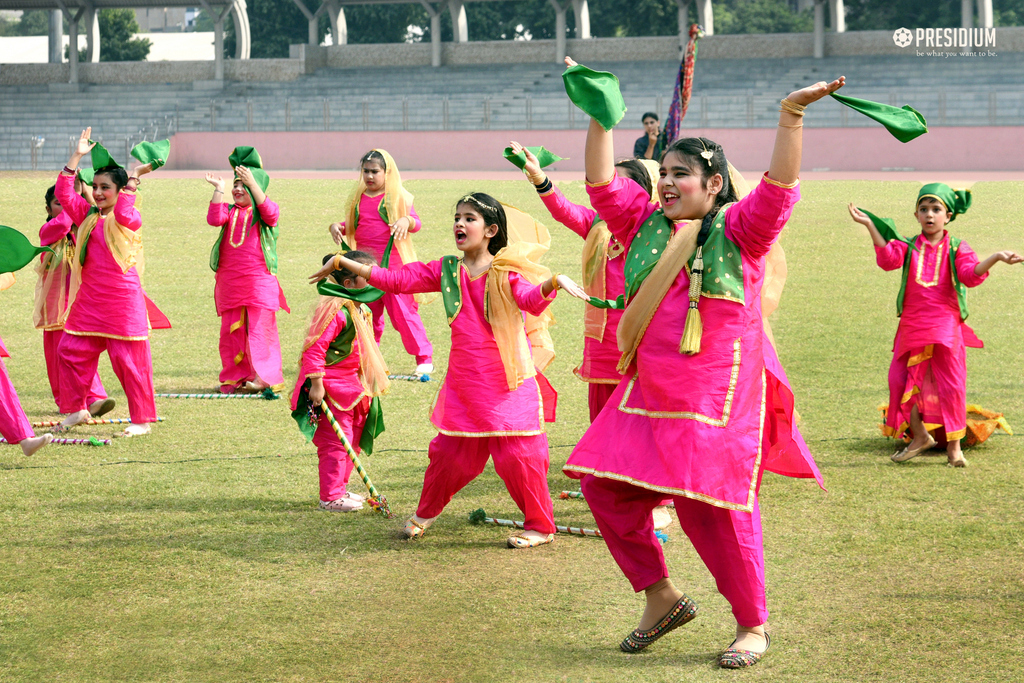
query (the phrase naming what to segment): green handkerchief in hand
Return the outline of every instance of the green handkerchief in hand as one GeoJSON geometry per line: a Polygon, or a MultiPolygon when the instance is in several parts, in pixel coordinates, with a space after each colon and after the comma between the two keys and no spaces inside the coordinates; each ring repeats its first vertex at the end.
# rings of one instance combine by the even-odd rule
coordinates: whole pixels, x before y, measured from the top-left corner
{"type": "Polygon", "coordinates": [[[904,143],[908,142],[929,131],[924,116],[907,104],[900,108],[894,106],[832,93],[831,97],[843,104],[882,124],[895,138],[904,143]]]}
{"type": "Polygon", "coordinates": [[[627,110],[619,85],[617,77],[608,72],[598,72],[581,65],[576,65],[563,72],[563,80],[567,94],[572,102],[583,111],[599,122],[607,132],[621,121],[627,110]]]}
{"type": "MultiPolygon", "coordinates": [[[[544,168],[558,161],[563,160],[563,158],[547,150],[542,146],[537,147],[526,147],[538,160],[540,167],[544,168]]],[[[526,152],[514,153],[512,147],[506,147],[503,152],[504,158],[511,162],[520,169],[524,169],[526,162],[526,152]]]]}

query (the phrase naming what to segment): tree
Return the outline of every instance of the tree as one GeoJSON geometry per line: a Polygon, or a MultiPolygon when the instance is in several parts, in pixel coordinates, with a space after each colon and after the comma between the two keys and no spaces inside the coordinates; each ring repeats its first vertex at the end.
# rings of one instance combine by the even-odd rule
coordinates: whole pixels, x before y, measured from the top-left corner
{"type": "MultiPolygon", "coordinates": [[[[25,11],[19,19],[15,20],[0,19],[0,36],[25,36],[48,35],[49,29],[49,21],[48,12],[43,10],[25,11]]],[[[64,23],[64,30],[67,31],[67,22],[65,18],[64,23]]]]}
{"type": "MultiPolygon", "coordinates": [[[[247,3],[247,13],[250,25],[251,51],[251,58],[288,58],[290,44],[304,44],[308,42],[308,23],[305,16],[292,0],[253,0],[247,3]]],[[[234,24],[229,15],[225,20],[225,56],[233,57],[235,53],[236,40],[234,32],[234,24]]],[[[328,22],[324,16],[319,23],[318,39],[322,42],[326,34],[328,22]]],[[[304,5],[312,12],[316,12],[319,6],[318,0],[304,0],[304,5]]]]}
{"type": "Polygon", "coordinates": [[[152,44],[148,39],[132,37],[140,30],[133,9],[103,9],[99,11],[100,51],[100,60],[104,62],[131,61],[144,61],[148,55],[152,44]]]}

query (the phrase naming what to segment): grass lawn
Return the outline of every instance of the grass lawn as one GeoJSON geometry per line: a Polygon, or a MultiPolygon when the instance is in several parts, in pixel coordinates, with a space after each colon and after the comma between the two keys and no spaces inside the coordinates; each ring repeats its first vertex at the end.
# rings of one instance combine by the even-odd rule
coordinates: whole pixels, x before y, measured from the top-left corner
{"type": "MultiPolygon", "coordinates": [[[[664,548],[674,581],[701,605],[700,617],[640,655],[623,655],[617,644],[635,625],[642,607],[599,538],[557,537],[555,544],[530,551],[507,550],[507,529],[470,526],[467,514],[481,506],[494,517],[520,517],[492,467],[457,496],[423,540],[400,539],[402,520],[415,509],[433,431],[426,417],[447,362],[449,339],[440,300],[420,310],[435,350],[435,382],[395,384],[384,405],[388,430],[364,464],[398,515],[389,521],[367,510],[349,516],[318,511],[315,448],[304,444],[283,402],[158,400],[158,412],[167,418],[150,436],[99,447],[50,446],[29,460],[15,447],[0,448],[0,681],[699,681],[735,679],[785,681],[1016,681],[1024,663],[1024,485],[1020,439],[1001,435],[969,452],[967,470],[947,469],[942,458],[920,458],[900,466],[888,461],[895,445],[879,435],[876,405],[885,400],[899,276],[876,268],[869,236],[846,213],[851,200],[913,232],[914,183],[810,181],[783,237],[790,277],[772,327],[802,415],[802,429],[825,476],[827,493],[808,481],[766,475],[761,495],[773,648],[762,664],[745,674],[718,670],[714,658],[731,641],[734,619],[709,574],[677,526],[664,548]]],[[[148,264],[146,289],[175,326],[151,337],[157,392],[209,392],[218,385],[218,329],[208,257],[216,232],[204,224],[211,187],[200,181],[160,179],[158,172],[139,191],[148,264]]],[[[353,182],[276,180],[268,193],[281,204],[280,277],[294,313],[278,317],[287,381],[291,383],[316,292],[304,282],[332,246],[325,227],[341,216],[353,182]]],[[[987,348],[968,352],[968,399],[1006,414],[1010,424],[1024,430],[1024,346],[1019,342],[1024,269],[999,264],[986,284],[970,293],[971,323],[987,348]]],[[[528,211],[551,227],[554,243],[546,264],[577,277],[581,240],[553,223],[527,182],[518,182],[408,181],[426,227],[415,241],[424,261],[455,252],[450,229],[454,201],[469,190],[484,190],[528,211]]],[[[560,469],[588,423],[585,386],[570,374],[582,351],[582,311],[579,303],[561,296],[554,305],[557,358],[547,374],[560,393],[558,422],[550,427],[552,492],[579,488],[560,469]]],[[[12,355],[6,366],[32,419],[57,419],[45,375],[41,334],[30,325],[35,274],[28,268],[0,299],[0,331],[12,355]]],[[[982,257],[998,249],[1022,250],[1019,228],[1009,218],[1024,211],[1024,183],[976,184],[974,208],[951,225],[982,257]]],[[[33,236],[43,220],[43,193],[56,174],[3,174],[0,221],[33,236]]],[[[558,523],[594,527],[593,518],[582,500],[555,500],[558,523]]],[[[414,363],[389,327],[382,348],[393,372],[411,372],[414,363]]],[[[106,359],[100,361],[102,379],[119,404],[113,416],[127,417],[127,405],[106,359]]],[[[586,201],[582,182],[561,184],[571,200],[586,201]]],[[[109,437],[114,428],[88,427],[75,433],[109,437]]]]}

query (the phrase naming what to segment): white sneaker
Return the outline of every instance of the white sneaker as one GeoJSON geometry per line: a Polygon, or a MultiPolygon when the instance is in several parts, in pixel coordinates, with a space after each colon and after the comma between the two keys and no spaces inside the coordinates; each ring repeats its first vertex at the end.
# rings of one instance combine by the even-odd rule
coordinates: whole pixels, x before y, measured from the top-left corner
{"type": "Polygon", "coordinates": [[[424,363],[422,364],[418,364],[415,370],[414,374],[419,375],[431,374],[434,370],[434,367],[432,363],[424,363]]]}

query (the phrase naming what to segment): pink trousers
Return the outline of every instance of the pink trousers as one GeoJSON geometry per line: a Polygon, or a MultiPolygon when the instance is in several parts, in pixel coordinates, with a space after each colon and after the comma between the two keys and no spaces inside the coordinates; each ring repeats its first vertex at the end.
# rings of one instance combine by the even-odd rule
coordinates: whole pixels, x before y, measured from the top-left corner
{"type": "Polygon", "coordinates": [[[23,410],[18,396],[6,370],[4,363],[0,359],[0,435],[11,444],[16,444],[24,439],[33,437],[35,434],[27,417],[23,410]]]}
{"type": "Polygon", "coordinates": [[[418,313],[418,305],[412,295],[385,293],[383,297],[374,302],[367,304],[372,313],[375,339],[379,345],[385,326],[383,315],[385,308],[393,327],[399,334],[406,352],[415,357],[417,364],[430,363],[432,359],[432,345],[428,339],[421,319],[418,313]]]}
{"type": "Polygon", "coordinates": [[[260,381],[274,388],[283,384],[282,363],[275,311],[253,307],[239,307],[227,310],[221,317],[222,322],[219,346],[222,363],[222,370],[219,377],[222,391],[229,394],[247,381],[260,381]]]}
{"type": "Polygon", "coordinates": [[[589,383],[588,400],[591,424],[595,420],[619,384],[589,383]]]}
{"type": "MultiPolygon", "coordinates": [[[[319,477],[320,501],[329,502],[342,498],[347,490],[347,484],[354,466],[326,416],[321,418],[312,441],[317,448],[319,460],[319,477]]],[[[344,411],[332,407],[332,412],[356,453],[360,454],[358,444],[361,437],[371,399],[365,397],[352,410],[344,411]]]]}
{"type": "MultiPolygon", "coordinates": [[[[752,513],[729,510],[684,497],[674,497],[676,512],[682,527],[715,580],[719,591],[730,603],[738,625],[745,627],[759,626],[767,621],[762,534],[759,508],[756,502],[752,513]]],[[[586,475],[581,482],[582,489],[612,556],[636,592],[640,591],[668,576],[662,548],[653,531],[652,510],[664,500],[664,494],[610,479],[586,475]]]]}
{"type": "Polygon", "coordinates": [[[963,438],[966,433],[966,362],[965,347],[961,345],[959,351],[953,351],[942,345],[936,344],[928,347],[918,347],[899,357],[894,357],[889,372],[890,400],[886,423],[896,437],[900,437],[909,427],[912,408],[916,405],[927,429],[931,430],[941,424],[949,441],[963,438]]]}
{"type": "MultiPolygon", "coordinates": [[[[76,410],[62,403],[60,388],[58,348],[61,340],[64,335],[63,330],[44,330],[43,334],[44,348],[44,355],[46,363],[48,377],[52,393],[59,412],[66,413],[76,410]]],[[[86,403],[90,405],[98,400],[107,399],[107,394],[97,372],[93,377],[87,392],[86,403]]]]}
{"type": "Polygon", "coordinates": [[[152,362],[148,340],[124,340],[95,336],[82,336],[64,333],[58,348],[59,359],[61,399],[70,412],[88,409],[87,399],[92,381],[96,374],[99,356],[104,350],[108,353],[114,372],[126,394],[131,420],[137,424],[154,422],[156,417],[152,362]]]}
{"type": "Polygon", "coordinates": [[[495,471],[505,484],[510,495],[525,517],[525,529],[554,534],[553,505],[548,486],[549,451],[546,435],[495,437],[458,437],[439,434],[430,443],[428,451],[429,463],[424,476],[424,483],[416,515],[422,518],[438,517],[454,495],[483,472],[489,456],[493,458],[495,471]]]}

